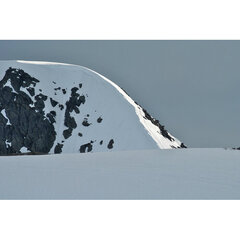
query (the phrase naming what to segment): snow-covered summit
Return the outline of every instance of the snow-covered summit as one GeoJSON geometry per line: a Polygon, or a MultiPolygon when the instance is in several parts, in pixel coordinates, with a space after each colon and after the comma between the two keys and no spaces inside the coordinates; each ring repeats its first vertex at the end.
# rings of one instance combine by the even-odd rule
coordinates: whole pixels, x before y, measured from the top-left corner
{"type": "Polygon", "coordinates": [[[57,63],[22,61],[0,61],[0,154],[17,153],[30,151],[32,152],[49,153],[100,152],[126,150],[149,149],[159,148],[164,149],[185,147],[182,143],[166,131],[159,121],[151,117],[146,110],[133,101],[121,88],[111,81],[99,74],[87,68],[75,65],[57,63]]]}

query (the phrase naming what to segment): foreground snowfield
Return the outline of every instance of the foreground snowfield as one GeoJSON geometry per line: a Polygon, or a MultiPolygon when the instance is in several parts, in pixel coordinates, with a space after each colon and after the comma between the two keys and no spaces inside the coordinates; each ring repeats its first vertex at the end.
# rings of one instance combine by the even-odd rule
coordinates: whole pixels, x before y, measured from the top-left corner
{"type": "Polygon", "coordinates": [[[217,149],[180,149],[176,150],[151,150],[96,153],[31,156],[0,157],[0,198],[3,199],[240,199],[240,151],[217,149]]]}

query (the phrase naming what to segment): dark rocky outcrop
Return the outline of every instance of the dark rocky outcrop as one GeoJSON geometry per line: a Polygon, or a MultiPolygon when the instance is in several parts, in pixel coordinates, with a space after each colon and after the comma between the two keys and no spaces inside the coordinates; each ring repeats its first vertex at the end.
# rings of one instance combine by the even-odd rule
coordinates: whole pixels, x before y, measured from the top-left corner
{"type": "Polygon", "coordinates": [[[65,112],[65,114],[64,125],[69,128],[74,129],[77,127],[77,124],[74,118],[75,117],[71,117],[69,112],[65,112]]]}
{"type": "Polygon", "coordinates": [[[39,111],[39,112],[43,112],[44,108],[45,108],[45,104],[44,101],[46,101],[48,97],[47,96],[42,94],[39,94],[35,96],[35,104],[34,102],[35,109],[39,111]]]}
{"type": "Polygon", "coordinates": [[[57,154],[61,153],[62,151],[63,144],[58,143],[55,147],[54,149],[54,153],[57,154]]]}
{"type": "Polygon", "coordinates": [[[73,130],[69,128],[70,129],[67,129],[63,131],[63,135],[65,139],[69,138],[72,134],[72,132],[73,130]]]}
{"type": "Polygon", "coordinates": [[[97,119],[98,124],[99,123],[101,123],[103,119],[100,117],[97,119]]]}
{"type": "Polygon", "coordinates": [[[46,115],[50,122],[51,123],[55,123],[56,121],[55,122],[55,117],[51,112],[46,115]]]}
{"type": "Polygon", "coordinates": [[[82,123],[83,126],[87,127],[91,125],[91,123],[89,123],[87,118],[84,118],[83,122],[82,123]]]}
{"type": "Polygon", "coordinates": [[[31,98],[34,94],[33,88],[39,81],[23,71],[22,69],[9,68],[0,82],[0,154],[19,154],[23,146],[33,153],[48,153],[53,145],[55,140],[56,134],[52,121],[47,118],[44,113],[44,102],[47,98],[47,96],[40,94],[36,96],[34,103],[31,98]],[[9,80],[12,88],[6,85],[9,80]],[[21,90],[24,89],[28,90],[25,92],[21,90]],[[29,96],[26,92],[30,94],[29,96]],[[5,117],[3,114],[4,111],[5,117]]]}
{"type": "Polygon", "coordinates": [[[80,113],[79,106],[80,108],[80,105],[85,103],[85,97],[79,95],[81,94],[77,93],[78,89],[77,87],[73,87],[71,90],[71,95],[69,99],[66,103],[66,108],[65,112],[64,125],[69,128],[63,132],[64,137],[67,138],[71,136],[73,129],[77,128],[77,124],[74,118],[74,117],[71,116],[71,112],[75,111],[75,113],[80,113]]]}
{"type": "MultiPolygon", "coordinates": [[[[160,131],[163,136],[164,137],[168,139],[173,142],[174,140],[175,142],[175,139],[171,137],[163,125],[160,124],[159,120],[158,120],[154,118],[143,108],[136,102],[135,103],[141,108],[142,108],[144,114],[144,118],[152,122],[152,124],[153,124],[158,127],[160,131]]],[[[182,143],[180,147],[181,148],[188,148],[182,143]]]]}
{"type": "Polygon", "coordinates": [[[54,111],[50,111],[50,115],[51,113],[55,118],[56,116],[56,112],[54,111]]]}
{"type": "Polygon", "coordinates": [[[146,110],[142,108],[142,109],[144,113],[144,118],[149,120],[156,126],[160,129],[161,133],[164,137],[169,139],[171,141],[175,141],[174,138],[172,138],[168,133],[166,129],[165,131],[165,127],[158,122],[160,121],[156,119],[151,116],[146,110]]]}
{"type": "Polygon", "coordinates": [[[35,89],[31,87],[25,89],[30,93],[31,96],[33,96],[35,95],[35,89]]]}
{"type": "Polygon", "coordinates": [[[233,148],[233,150],[240,150],[240,147],[236,148],[233,148]]]}
{"type": "Polygon", "coordinates": [[[80,150],[80,153],[85,153],[87,150],[87,152],[91,152],[92,150],[92,143],[91,142],[83,145],[81,145],[79,152],[80,150]]]}
{"type": "Polygon", "coordinates": [[[61,104],[58,105],[61,111],[62,110],[64,109],[64,106],[61,104]]]}
{"type": "Polygon", "coordinates": [[[186,147],[184,143],[181,143],[180,148],[187,148],[187,145],[186,147]]]}
{"type": "Polygon", "coordinates": [[[54,107],[59,103],[51,98],[50,99],[50,100],[52,107],[54,107]]]}
{"type": "Polygon", "coordinates": [[[114,141],[115,140],[111,139],[108,144],[108,146],[107,144],[108,149],[112,149],[113,147],[114,141]]]}
{"type": "Polygon", "coordinates": [[[26,88],[31,86],[35,87],[39,80],[30,76],[30,75],[24,72],[23,70],[10,67],[6,72],[4,77],[3,78],[0,82],[0,88],[2,88],[10,79],[11,85],[16,92],[19,92],[21,87],[26,88]]]}

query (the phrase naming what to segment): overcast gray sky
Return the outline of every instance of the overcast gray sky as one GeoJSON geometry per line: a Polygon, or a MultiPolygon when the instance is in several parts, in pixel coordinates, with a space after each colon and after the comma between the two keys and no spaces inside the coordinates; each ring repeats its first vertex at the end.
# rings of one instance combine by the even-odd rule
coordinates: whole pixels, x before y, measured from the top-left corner
{"type": "Polygon", "coordinates": [[[240,41],[0,41],[0,60],[13,60],[17,59],[51,61],[78,64],[93,69],[116,83],[125,90],[134,100],[147,109],[150,114],[159,120],[173,135],[181,140],[189,147],[229,147],[240,146],[240,45],[240,41]]]}

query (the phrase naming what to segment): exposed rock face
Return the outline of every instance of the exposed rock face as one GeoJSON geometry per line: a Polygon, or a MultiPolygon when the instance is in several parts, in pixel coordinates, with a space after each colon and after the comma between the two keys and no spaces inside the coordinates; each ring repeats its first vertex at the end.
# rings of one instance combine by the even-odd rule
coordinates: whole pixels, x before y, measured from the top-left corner
{"type": "Polygon", "coordinates": [[[240,150],[240,147],[236,148],[233,148],[233,150],[240,150]]]}
{"type": "Polygon", "coordinates": [[[183,143],[181,143],[180,148],[187,148],[187,146],[183,143]]]}
{"type": "Polygon", "coordinates": [[[145,118],[151,121],[152,123],[158,127],[161,132],[162,135],[167,138],[171,141],[175,140],[168,134],[169,133],[165,130],[164,126],[159,123],[159,121],[154,118],[144,109],[143,108],[144,115],[145,113],[145,118]]]}
{"type": "Polygon", "coordinates": [[[107,147],[110,149],[114,148],[113,147],[114,141],[112,138],[109,142],[107,147]]]}
{"type": "MultiPolygon", "coordinates": [[[[147,119],[153,123],[151,124],[153,124],[158,127],[160,131],[163,136],[171,141],[175,141],[173,137],[171,137],[163,125],[160,124],[159,120],[158,120],[154,118],[143,108],[136,102],[135,103],[140,107],[141,107],[143,111],[145,116],[143,117],[146,119],[147,119]]],[[[172,148],[187,148],[187,146],[183,143],[181,143],[181,145],[177,147],[172,146],[172,148]]]]}
{"type": "Polygon", "coordinates": [[[62,150],[63,144],[59,144],[59,143],[55,146],[54,153],[58,154],[62,152],[62,150]]]}
{"type": "Polygon", "coordinates": [[[73,87],[71,90],[71,98],[70,96],[69,101],[66,102],[66,107],[65,114],[64,125],[69,128],[68,129],[63,131],[63,132],[65,139],[70,137],[72,134],[73,128],[74,130],[77,126],[77,124],[75,120],[71,115],[72,112],[75,111],[75,113],[79,114],[80,112],[79,108],[81,104],[84,104],[85,102],[85,96],[81,96],[79,95],[81,94],[77,93],[78,89],[77,87],[73,87]]]}
{"type": "Polygon", "coordinates": [[[99,123],[101,123],[103,119],[100,117],[97,119],[98,124],[99,123]]]}
{"type": "Polygon", "coordinates": [[[90,152],[92,151],[92,142],[88,143],[83,145],[81,145],[80,150],[81,153],[90,152]]]}
{"type": "Polygon", "coordinates": [[[0,154],[20,153],[23,146],[32,152],[45,153],[49,152],[55,140],[56,133],[52,124],[54,119],[45,118],[49,113],[45,115],[44,108],[47,96],[40,94],[35,96],[33,102],[32,98],[35,94],[34,88],[39,81],[23,71],[23,70],[12,68],[8,68],[4,77],[0,82],[0,154]]]}

